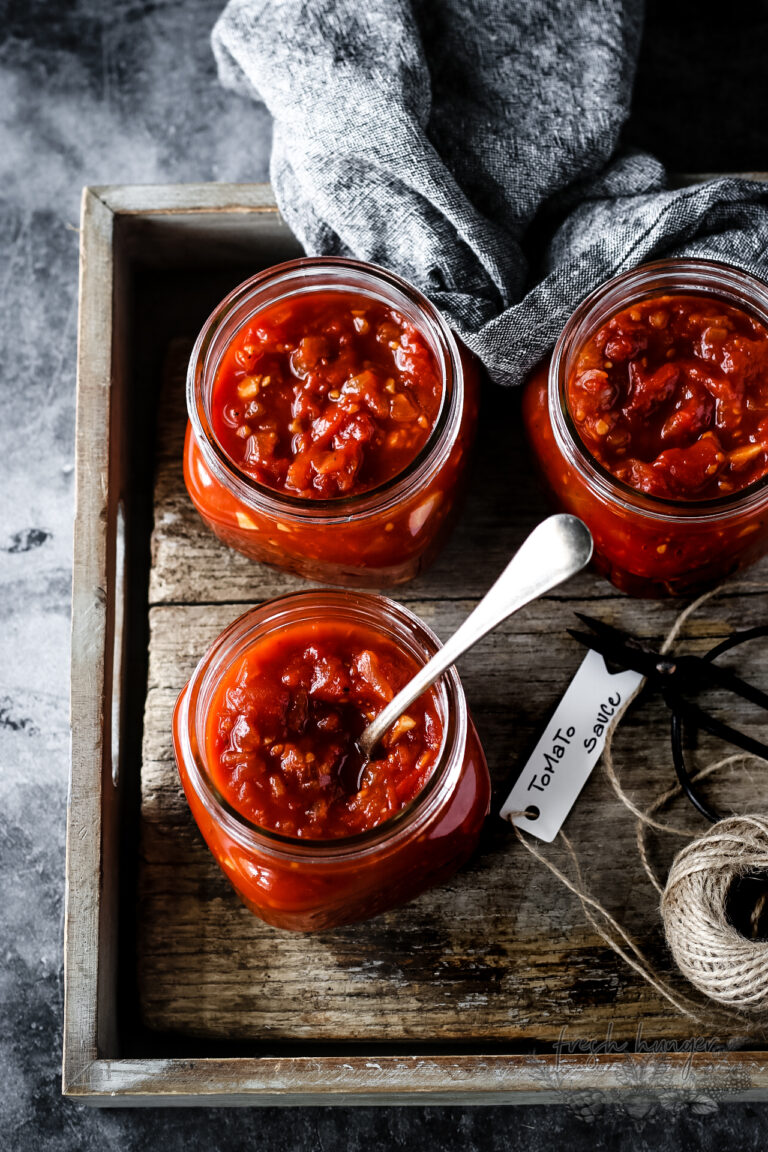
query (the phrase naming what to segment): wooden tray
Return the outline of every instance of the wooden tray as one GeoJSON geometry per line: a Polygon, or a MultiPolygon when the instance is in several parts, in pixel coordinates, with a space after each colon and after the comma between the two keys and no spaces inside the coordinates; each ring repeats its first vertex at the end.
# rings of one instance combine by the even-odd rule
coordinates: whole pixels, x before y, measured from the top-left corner
{"type": "MultiPolygon", "coordinates": [[[[203,527],[185,493],[181,471],[185,365],[192,339],[212,306],[249,273],[299,253],[266,185],[86,188],[83,199],[72,676],[72,772],[68,824],[63,1091],[94,1104],[541,1102],[577,1092],[624,1095],[639,1091],[756,1099],[768,1091],[768,1058],[763,1046],[741,1042],[738,1029],[713,1017],[705,1027],[679,1015],[607,948],[589,926],[577,901],[521,847],[496,814],[506,791],[582,655],[565,631],[579,607],[659,641],[681,606],[629,600],[589,573],[522,612],[463,660],[460,673],[486,749],[497,794],[478,856],[451,883],[369,923],[304,937],[267,928],[240,905],[197,833],[179,786],[169,737],[172,704],[204,648],[246,606],[304,584],[287,574],[252,564],[219,544],[203,527]]],[[[395,593],[444,637],[467,613],[524,535],[546,512],[519,432],[518,395],[487,385],[472,487],[459,526],[432,571],[395,593]]],[[[636,860],[635,824],[596,771],[567,825],[591,888],[684,994],[664,947],[655,897],[636,860]]],[[[669,784],[671,768],[664,706],[649,698],[626,717],[615,746],[625,785],[643,804],[669,784]]],[[[690,651],[703,650],[734,628],[766,619],[768,564],[749,572],[749,588],[729,588],[695,617],[685,631],[690,651]]],[[[759,782],[743,777],[728,780],[728,802],[736,809],[755,806],[759,782]]],[[[653,856],[662,872],[678,844],[654,840],[653,856]]],[[[681,805],[676,814],[696,828],[696,819],[681,805]]]]}

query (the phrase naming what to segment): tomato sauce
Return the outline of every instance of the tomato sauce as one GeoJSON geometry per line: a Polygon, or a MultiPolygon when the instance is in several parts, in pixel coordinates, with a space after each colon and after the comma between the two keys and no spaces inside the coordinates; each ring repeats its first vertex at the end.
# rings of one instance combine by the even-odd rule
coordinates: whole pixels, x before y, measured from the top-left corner
{"type": "Polygon", "coordinates": [[[422,695],[388,732],[377,755],[365,762],[355,743],[364,728],[418,670],[417,661],[384,636],[356,623],[327,620],[296,625],[260,640],[235,662],[219,681],[207,719],[207,760],[214,784],[234,808],[259,827],[291,837],[329,840],[368,831],[404,809],[423,789],[441,752],[443,728],[434,689],[422,695]]]}
{"type": "Polygon", "coordinates": [[[612,475],[637,491],[670,500],[709,500],[744,489],[768,474],[768,331],[763,323],[723,300],[693,295],[665,295],[641,301],[615,314],[584,344],[575,359],[568,381],[568,405],[577,429],[589,451],[612,475]]]}
{"type": "Polygon", "coordinates": [[[308,499],[326,499],[361,494],[390,480],[410,464],[426,443],[440,411],[442,386],[436,360],[420,332],[392,307],[352,291],[326,290],[302,294],[267,307],[236,335],[218,367],[211,397],[214,434],[230,459],[253,479],[273,489],[308,499]]]}

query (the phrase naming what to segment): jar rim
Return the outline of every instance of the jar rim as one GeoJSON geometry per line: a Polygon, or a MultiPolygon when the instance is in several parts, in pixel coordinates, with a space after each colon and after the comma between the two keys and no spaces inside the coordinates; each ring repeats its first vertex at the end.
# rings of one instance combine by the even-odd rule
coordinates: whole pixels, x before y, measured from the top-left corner
{"type": "Polygon", "coordinates": [[[608,501],[619,504],[627,511],[640,512],[652,519],[701,523],[719,519],[726,513],[750,511],[768,502],[768,474],[745,488],[719,497],[697,500],[674,499],[640,492],[615,476],[590,452],[577,430],[567,404],[568,358],[611,315],[643,299],[674,292],[720,298],[757,316],[768,329],[768,285],[750,273],[724,262],[696,257],[671,257],[642,264],[607,280],[592,291],[571,314],[558,339],[550,363],[548,381],[548,399],[553,431],[560,450],[585,481],[608,501]]]}
{"type": "MultiPolygon", "coordinates": [[[[192,430],[208,469],[247,506],[252,505],[262,512],[276,511],[285,516],[295,516],[308,523],[346,521],[355,516],[377,514],[398,502],[404,491],[417,486],[441,464],[459,430],[464,401],[463,371],[457,342],[441,313],[420,291],[399,276],[379,266],[347,257],[302,257],[266,268],[236,286],[212,311],[200,330],[189,360],[186,385],[187,408],[192,430]],[[357,494],[318,499],[293,495],[264,485],[238,467],[221,446],[212,428],[204,393],[205,384],[214,382],[209,360],[216,350],[221,356],[231,337],[222,335],[227,322],[237,308],[247,309],[249,300],[268,287],[284,286],[294,291],[313,291],[312,273],[343,274],[346,270],[351,278],[367,280],[370,295],[374,285],[407,302],[418,311],[424,334],[428,337],[440,371],[442,390],[440,409],[428,437],[414,458],[392,477],[373,488],[357,494]]],[[[340,281],[333,285],[322,285],[336,290],[366,291],[366,284],[340,281]]],[[[259,310],[259,305],[238,321],[236,332],[259,310]]]]}
{"type": "Polygon", "coordinates": [[[441,749],[427,783],[401,811],[370,829],[352,836],[323,839],[292,837],[259,826],[237,810],[218,789],[209,773],[199,735],[207,717],[200,714],[222,674],[252,642],[285,625],[292,612],[294,624],[308,612],[316,620],[318,609],[329,608],[329,618],[355,618],[370,625],[375,618],[382,632],[402,648],[402,641],[392,630],[381,627],[381,619],[387,612],[399,622],[425,661],[442,646],[430,628],[406,607],[386,597],[355,591],[328,589],[306,589],[279,596],[247,610],[223,630],[204,653],[175,703],[174,725],[188,777],[196,793],[211,816],[245,847],[301,859],[337,859],[380,849],[383,842],[389,844],[430,816],[444,796],[440,785],[450,784],[462,761],[468,733],[468,714],[465,696],[455,666],[450,669],[433,686],[441,696],[444,725],[441,749]]]}

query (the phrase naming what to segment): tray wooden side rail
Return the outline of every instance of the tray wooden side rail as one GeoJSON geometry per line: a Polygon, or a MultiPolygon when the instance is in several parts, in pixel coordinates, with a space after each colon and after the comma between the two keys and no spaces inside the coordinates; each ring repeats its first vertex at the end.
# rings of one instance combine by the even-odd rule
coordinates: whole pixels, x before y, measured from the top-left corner
{"type": "MultiPolygon", "coordinates": [[[[72,774],[68,819],[63,1090],[98,1105],[543,1102],[579,1092],[631,1095],[637,1090],[754,1100],[768,1095],[768,1055],[763,1044],[742,1045],[737,1026],[687,1021],[622,964],[589,927],[577,902],[519,846],[508,828],[492,816],[478,856],[452,883],[368,924],[303,938],[269,929],[240,906],[201,840],[180,791],[170,744],[170,714],[176,695],[209,641],[248,605],[304,584],[291,576],[249,562],[223,547],[203,528],[185,494],[180,464],[184,425],[184,369],[192,336],[222,294],[257,269],[298,254],[298,245],[279,216],[268,185],[85,189],[82,224],[72,676],[72,774]]],[[[498,803],[582,655],[564,631],[583,608],[650,638],[661,638],[681,606],[630,601],[590,574],[517,615],[462,662],[461,675],[487,751],[498,803]]],[[[515,394],[487,388],[473,484],[456,530],[433,570],[395,593],[445,637],[461,620],[545,509],[522,443],[515,394]]],[[[568,825],[590,885],[674,982],[650,886],[640,883],[632,820],[596,772],[568,825]]],[[[627,715],[615,748],[627,789],[647,803],[669,783],[671,770],[664,707],[652,698],[627,715]]],[[[686,631],[688,650],[701,652],[734,627],[764,620],[768,596],[768,565],[762,563],[698,614],[686,631]]],[[[743,775],[728,780],[728,802],[736,809],[754,805],[760,782],[743,775]]],[[[661,873],[678,844],[658,838],[651,849],[661,873]]],[[[745,674],[764,675],[767,661],[755,650],[745,674]]],[[[697,820],[682,805],[675,813],[695,829],[697,820]]]]}

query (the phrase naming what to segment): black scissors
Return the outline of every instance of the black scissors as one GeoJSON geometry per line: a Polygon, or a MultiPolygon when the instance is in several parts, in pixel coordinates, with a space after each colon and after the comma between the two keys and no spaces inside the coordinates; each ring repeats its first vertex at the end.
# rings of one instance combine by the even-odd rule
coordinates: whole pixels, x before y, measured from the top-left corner
{"type": "Polygon", "coordinates": [[[713,663],[717,657],[741,643],[768,635],[768,624],[733,633],[702,656],[662,654],[618,628],[584,614],[575,613],[591,632],[569,630],[570,636],[602,655],[608,662],[637,672],[659,688],[672,714],[671,729],[673,760],[678,779],[685,793],[701,814],[715,824],[721,817],[697,792],[686,767],[683,750],[683,723],[693,724],[749,753],[768,760],[768,745],[713,717],[694,700],[702,689],[717,688],[730,692],[768,711],[768,696],[729,670],[713,663]]]}

